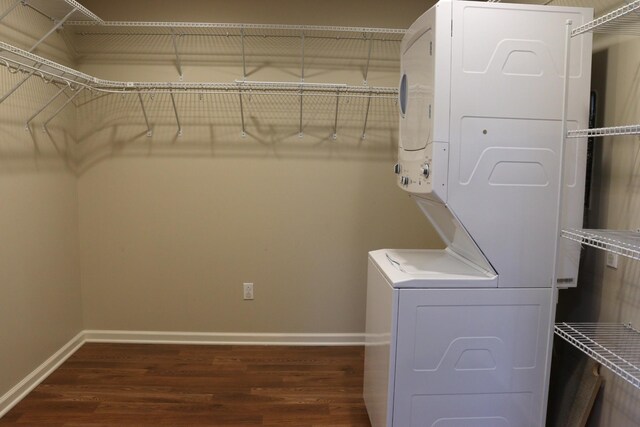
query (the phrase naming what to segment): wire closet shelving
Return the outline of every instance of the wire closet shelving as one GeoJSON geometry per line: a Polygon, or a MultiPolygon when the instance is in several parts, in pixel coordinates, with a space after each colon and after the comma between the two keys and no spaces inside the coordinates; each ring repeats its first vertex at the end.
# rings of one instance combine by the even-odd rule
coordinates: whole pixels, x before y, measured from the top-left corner
{"type": "Polygon", "coordinates": [[[34,112],[25,122],[27,129],[32,120],[66,94],[67,100],[43,124],[44,129],[67,105],[76,105],[75,98],[82,92],[94,94],[132,94],[138,97],[148,136],[153,134],[142,95],[166,94],[175,117],[179,135],[183,134],[182,123],[175,98],[186,95],[234,95],[238,99],[241,135],[246,136],[246,128],[243,98],[247,96],[285,96],[298,105],[299,136],[303,136],[303,116],[308,108],[305,99],[320,97],[324,100],[333,99],[332,139],[337,139],[341,100],[361,99],[363,121],[361,139],[365,139],[370,110],[376,102],[395,102],[397,95],[396,87],[369,86],[370,69],[381,66],[398,67],[398,55],[376,56],[373,51],[385,51],[391,44],[397,51],[405,29],[324,26],[174,22],[152,22],[104,21],[74,0],[14,0],[8,9],[0,12],[0,22],[19,5],[28,6],[53,22],[55,26],[32,45],[20,47],[0,41],[0,62],[9,72],[24,76],[7,92],[0,95],[0,104],[32,77],[39,77],[47,83],[52,83],[59,88],[51,99],[34,112]],[[43,41],[64,27],[65,41],[76,59],[83,60],[111,55],[132,56],[138,59],[151,54],[174,64],[178,72],[178,81],[122,81],[101,79],[33,53],[43,41]],[[250,69],[252,57],[257,55],[259,43],[272,43],[273,39],[281,41],[290,52],[274,60],[289,61],[284,65],[298,70],[299,81],[252,81],[250,69]],[[309,67],[336,57],[340,60],[356,63],[355,68],[362,71],[362,85],[312,81],[305,74],[309,67]],[[234,80],[227,82],[183,81],[185,61],[203,61],[214,64],[220,58],[228,58],[242,71],[234,80]],[[357,58],[349,57],[339,58],[341,51],[331,43],[355,43],[360,51],[357,58]],[[211,45],[216,45],[218,50],[212,53],[211,45]],[[150,38],[155,42],[149,45],[150,38]]]}
{"type": "MultiPolygon", "coordinates": [[[[640,389],[640,332],[629,325],[605,323],[557,323],[555,327],[555,333],[590,357],[597,361],[634,386],[640,389]]],[[[569,229],[560,231],[562,237],[582,244],[635,260],[640,260],[640,232],[621,230],[569,229]]],[[[570,38],[593,32],[614,33],[628,35],[640,35],[640,0],[636,0],[572,30],[570,38]]],[[[566,138],[577,138],[634,135],[640,135],[640,125],[628,125],[611,127],[567,131],[566,138]]]]}

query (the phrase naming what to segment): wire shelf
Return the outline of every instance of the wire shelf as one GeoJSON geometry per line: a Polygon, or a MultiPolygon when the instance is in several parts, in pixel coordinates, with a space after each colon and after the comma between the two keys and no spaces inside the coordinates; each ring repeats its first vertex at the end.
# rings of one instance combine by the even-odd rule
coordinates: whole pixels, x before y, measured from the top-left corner
{"type": "Polygon", "coordinates": [[[187,91],[196,92],[230,92],[269,91],[302,92],[302,95],[319,92],[325,93],[334,93],[338,96],[355,96],[396,98],[397,88],[387,87],[352,86],[342,84],[294,82],[263,82],[237,81],[233,83],[199,82],[130,82],[99,79],[0,41],[0,63],[13,72],[21,72],[35,75],[41,77],[46,81],[54,81],[58,83],[66,84],[73,88],[83,87],[93,91],[114,93],[121,92],[183,92],[187,91]]]}
{"type": "Polygon", "coordinates": [[[75,0],[30,0],[25,4],[46,16],[53,21],[59,21],[70,13],[69,19],[75,22],[88,22],[99,23],[103,22],[99,17],[75,0]]]}
{"type": "Polygon", "coordinates": [[[613,32],[621,34],[640,35],[640,29],[640,0],[636,0],[596,19],[574,29],[571,33],[572,37],[589,32],[613,32]]]}
{"type": "Polygon", "coordinates": [[[571,229],[569,230],[562,230],[562,237],[596,248],[600,249],[636,260],[640,260],[640,233],[628,231],[571,229]]]}
{"type": "Polygon", "coordinates": [[[640,332],[628,325],[603,323],[560,323],[555,325],[555,333],[570,343],[590,357],[597,361],[634,386],[640,389],[640,332]]]}
{"type": "Polygon", "coordinates": [[[567,138],[597,137],[612,136],[632,135],[636,135],[640,134],[640,125],[626,125],[628,126],[607,127],[601,128],[585,129],[569,131],[567,133],[567,138]]]}

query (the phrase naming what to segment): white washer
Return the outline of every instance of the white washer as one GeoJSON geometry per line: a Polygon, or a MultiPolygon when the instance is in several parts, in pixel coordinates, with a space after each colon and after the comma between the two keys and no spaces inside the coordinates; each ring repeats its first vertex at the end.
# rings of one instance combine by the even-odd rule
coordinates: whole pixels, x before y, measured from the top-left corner
{"type": "MultiPolygon", "coordinates": [[[[562,207],[562,227],[581,228],[586,152],[584,140],[568,140],[565,145],[563,201],[559,201],[564,69],[567,20],[578,26],[592,19],[592,9],[448,0],[441,0],[409,28],[401,44],[400,117],[399,159],[396,168],[398,186],[410,194],[444,240],[446,250],[382,250],[369,253],[364,396],[373,427],[541,427],[545,424],[553,314],[555,310],[554,275],[558,286],[576,286],[580,245],[562,242],[555,276],[558,213],[562,207]]],[[[570,127],[586,129],[589,103],[591,40],[590,36],[570,40],[570,95],[567,101],[567,121],[570,127]]]]}
{"type": "Polygon", "coordinates": [[[369,253],[368,274],[364,396],[372,426],[433,427],[530,427],[544,425],[544,414],[541,410],[546,376],[545,344],[549,328],[550,288],[506,289],[494,287],[498,277],[483,272],[448,250],[378,250],[369,253]]]}

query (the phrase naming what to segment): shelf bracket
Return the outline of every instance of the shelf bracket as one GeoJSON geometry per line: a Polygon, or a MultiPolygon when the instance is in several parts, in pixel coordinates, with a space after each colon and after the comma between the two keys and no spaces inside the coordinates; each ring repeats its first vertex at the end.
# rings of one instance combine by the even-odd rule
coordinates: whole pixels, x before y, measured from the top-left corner
{"type": "Polygon", "coordinates": [[[18,5],[22,3],[22,0],[14,0],[14,3],[6,10],[0,15],[0,21],[1,21],[15,9],[18,5]]]}
{"type": "Polygon", "coordinates": [[[300,97],[299,114],[299,138],[301,138],[304,136],[303,131],[303,90],[301,86],[300,90],[300,94],[299,99],[300,97]]]}
{"type": "MultiPolygon", "coordinates": [[[[243,77],[243,81],[246,80],[246,74],[247,76],[246,69],[245,46],[245,40],[244,42],[245,37],[244,28],[240,28],[241,43],[242,63],[243,77]]],[[[244,125],[243,127],[243,133],[244,131],[244,125]]],[[[241,96],[240,99],[242,99],[241,96]]]]}
{"type": "Polygon", "coordinates": [[[174,51],[176,58],[176,65],[179,75],[179,80],[183,82],[183,71],[178,46],[178,42],[177,38],[180,37],[174,31],[172,27],[170,30],[171,32],[174,51]]]}
{"type": "Polygon", "coordinates": [[[305,36],[304,31],[301,31],[301,82],[304,82],[305,62],[305,36]]]}
{"type": "Polygon", "coordinates": [[[5,100],[21,87],[36,71],[36,69],[34,69],[28,73],[25,77],[12,88],[1,97],[0,98],[0,103],[4,102],[4,100],[5,100]]]}
{"type": "Polygon", "coordinates": [[[86,87],[81,87],[71,96],[65,101],[63,105],[59,107],[53,115],[46,120],[43,124],[43,131],[46,132],[48,123],[52,121],[56,116],[82,92],[85,88],[86,87]]]}
{"type": "Polygon", "coordinates": [[[368,85],[368,75],[371,56],[373,43],[373,36],[370,36],[368,40],[368,52],[367,59],[364,72],[364,78],[363,83],[364,85],[368,85]]]}
{"type": "Polygon", "coordinates": [[[339,91],[340,90],[336,91],[336,98],[335,113],[334,124],[332,138],[334,140],[338,139],[337,138],[337,125],[338,121],[339,103],[339,91]]]}
{"type": "Polygon", "coordinates": [[[63,25],[65,21],[69,19],[78,9],[74,7],[68,14],[64,16],[61,20],[57,21],[53,28],[51,29],[32,46],[28,51],[29,52],[33,52],[38,45],[39,45],[54,32],[63,25]]]}
{"type": "Polygon", "coordinates": [[[143,100],[142,96],[140,92],[138,92],[138,96],[145,122],[147,129],[146,136],[151,138],[152,134],[152,130],[150,126],[147,114],[143,100]]]}
{"type": "Polygon", "coordinates": [[[363,141],[366,137],[366,130],[367,126],[371,100],[371,92],[370,92],[367,98],[366,110],[365,117],[361,138],[363,141]]]}
{"type": "Polygon", "coordinates": [[[170,92],[170,97],[171,99],[174,112],[178,128],[178,134],[177,134],[180,138],[183,134],[183,131],[181,125],[180,119],[179,117],[173,92],[170,92]]]}
{"type": "Polygon", "coordinates": [[[239,101],[240,105],[241,123],[241,128],[242,126],[241,133],[241,137],[245,137],[246,136],[245,125],[244,115],[243,104],[242,90],[243,89],[239,88],[239,101]]]}
{"type": "Polygon", "coordinates": [[[60,95],[64,92],[67,87],[66,86],[59,89],[59,90],[56,94],[31,116],[26,120],[25,125],[25,130],[29,130],[30,128],[30,122],[44,110],[60,95]]]}

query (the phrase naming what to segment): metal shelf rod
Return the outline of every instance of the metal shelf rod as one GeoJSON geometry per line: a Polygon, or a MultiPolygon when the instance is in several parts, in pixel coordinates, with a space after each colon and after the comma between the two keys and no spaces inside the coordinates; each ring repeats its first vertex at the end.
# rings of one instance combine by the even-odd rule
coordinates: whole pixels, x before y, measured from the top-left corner
{"type": "Polygon", "coordinates": [[[241,44],[242,64],[243,76],[243,80],[245,80],[247,75],[246,70],[246,62],[245,51],[244,32],[244,28],[242,28],[241,31],[241,44]]]}
{"type": "Polygon", "coordinates": [[[67,87],[62,87],[61,89],[40,108],[31,116],[26,120],[25,125],[25,129],[29,131],[29,126],[31,121],[38,115],[48,107],[59,95],[63,93],[66,88],[67,87]]]}
{"type": "Polygon", "coordinates": [[[334,124],[332,138],[334,140],[338,139],[337,138],[337,127],[338,121],[339,101],[340,97],[339,96],[339,91],[336,91],[336,100],[335,111],[334,124]]]}
{"type": "Polygon", "coordinates": [[[178,71],[180,79],[182,80],[183,76],[183,72],[181,62],[181,60],[177,43],[177,36],[174,31],[175,30],[171,29],[172,41],[173,46],[175,55],[176,57],[176,64],[178,71]]]}
{"type": "Polygon", "coordinates": [[[366,137],[366,131],[369,113],[371,100],[371,93],[367,98],[367,103],[365,116],[362,134],[360,138],[364,140],[366,137]]]}
{"type": "Polygon", "coordinates": [[[63,111],[65,107],[71,103],[84,89],[84,87],[81,87],[81,88],[75,91],[75,93],[66,100],[63,105],[58,108],[53,115],[48,118],[43,124],[43,131],[47,131],[47,125],[59,114],[63,111]]]}
{"type": "Polygon", "coordinates": [[[66,20],[73,14],[78,10],[74,7],[68,14],[64,16],[61,20],[57,21],[53,28],[52,28],[33,45],[29,50],[29,52],[33,52],[37,46],[38,46],[47,38],[54,32],[63,25],[66,20]]]}
{"type": "Polygon", "coordinates": [[[34,68],[34,69],[29,72],[22,80],[15,85],[1,97],[0,98],[0,103],[4,102],[4,101],[16,91],[34,74],[37,69],[34,68]]]}
{"type": "Polygon", "coordinates": [[[0,15],[0,21],[1,21],[8,15],[20,4],[22,0],[14,0],[14,3],[8,8],[0,15]]]}
{"type": "Polygon", "coordinates": [[[170,97],[171,99],[174,112],[178,128],[178,136],[182,136],[183,132],[180,120],[178,113],[174,96],[173,92],[170,92],[170,97]]]}
{"type": "Polygon", "coordinates": [[[147,129],[147,134],[146,132],[147,137],[151,137],[152,135],[152,130],[150,125],[145,107],[142,96],[139,92],[138,96],[142,111],[147,129]]]}
{"type": "Polygon", "coordinates": [[[371,56],[372,50],[373,41],[370,37],[368,40],[368,52],[366,64],[364,72],[364,79],[363,84],[367,85],[368,83],[368,74],[371,56]]]}

